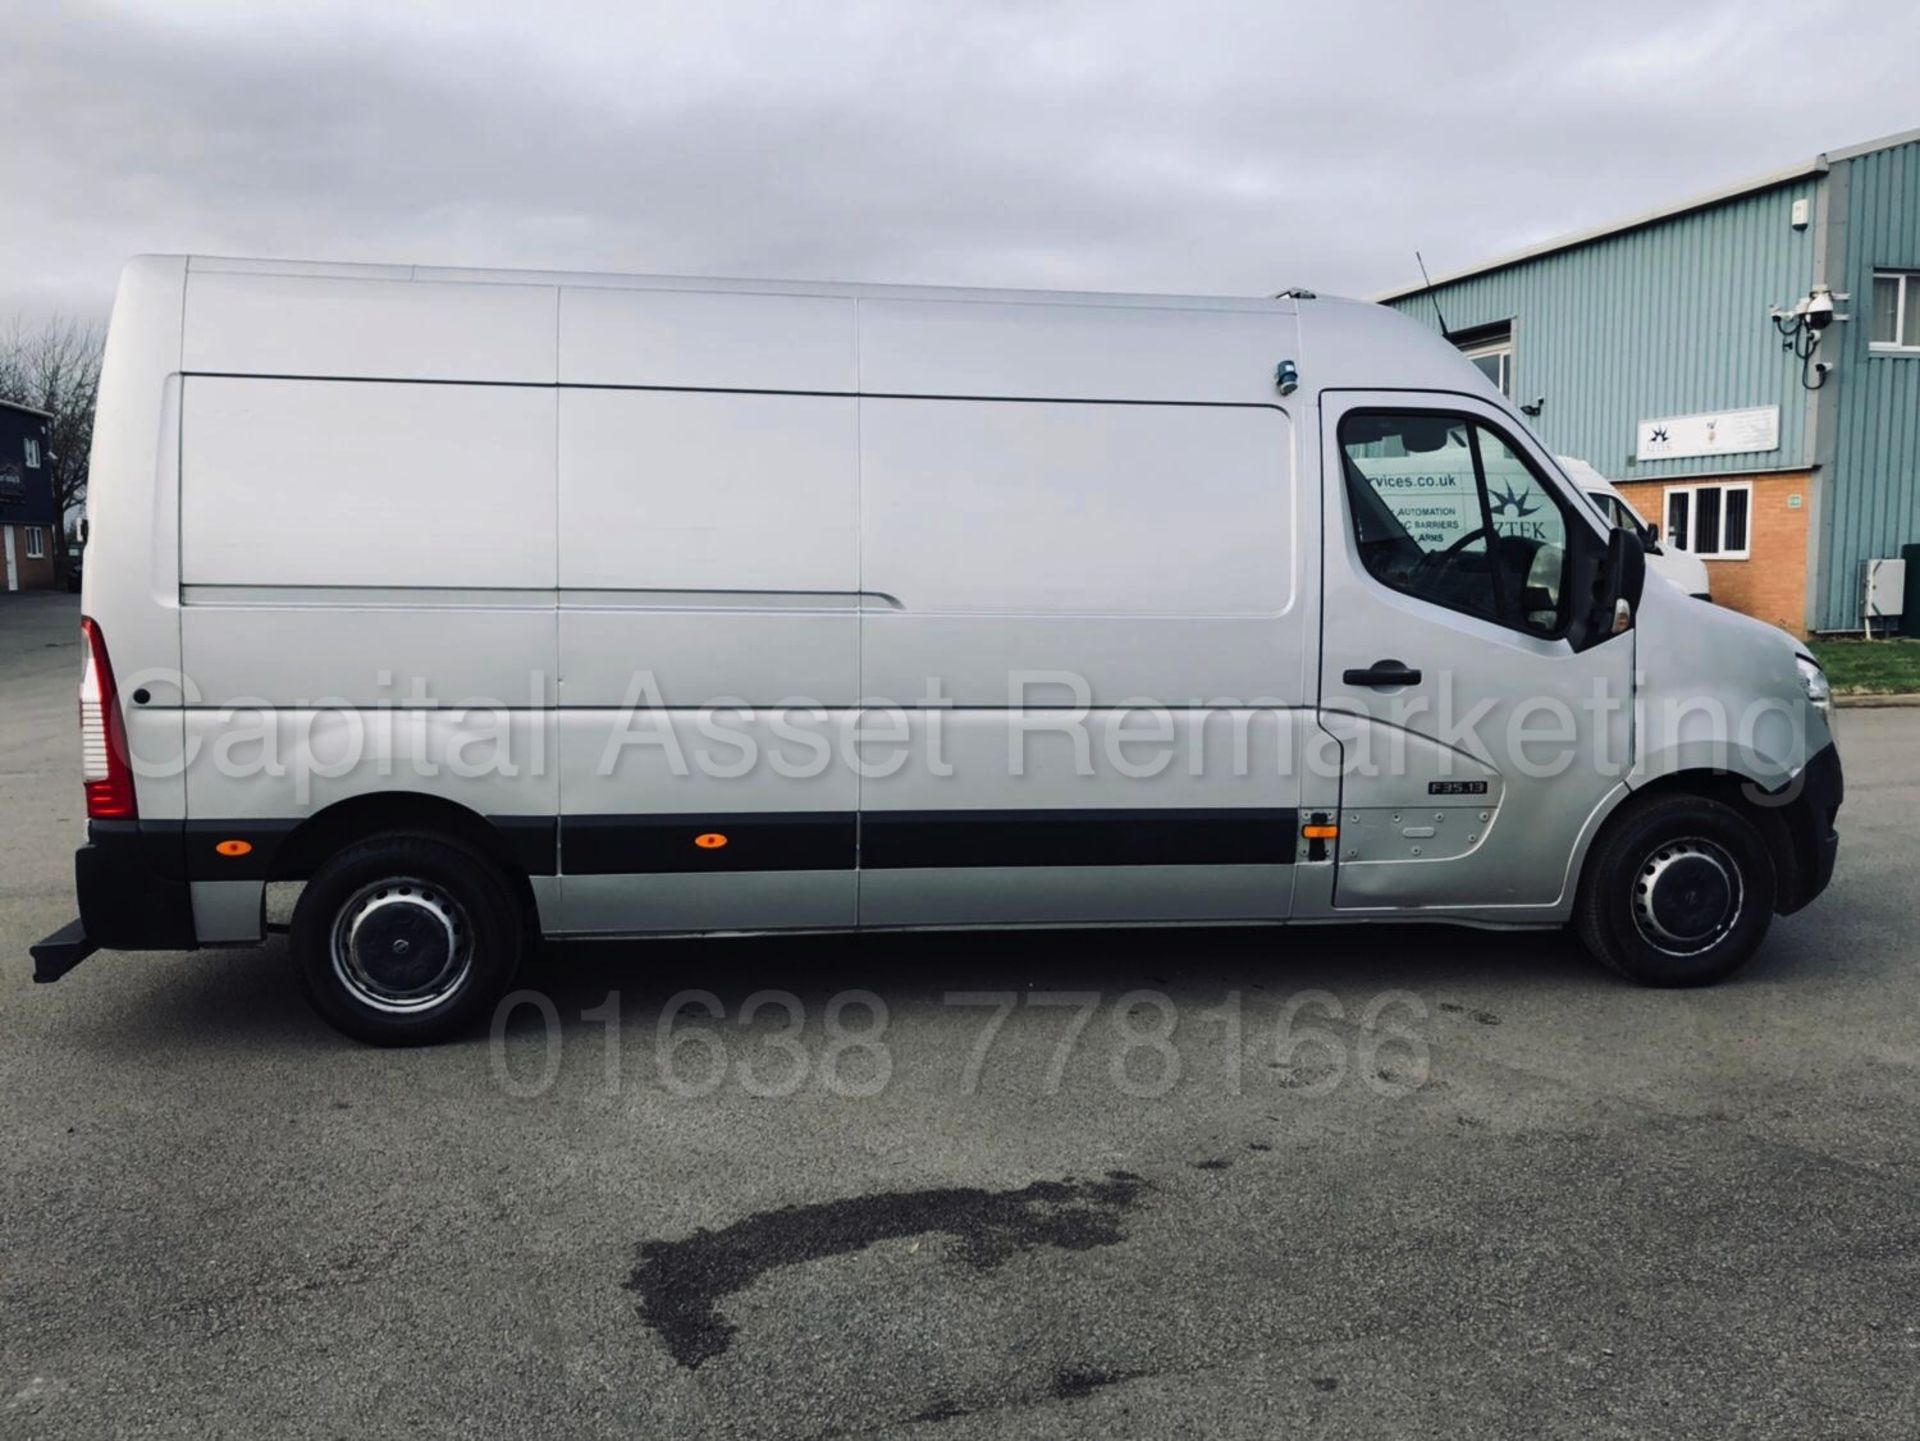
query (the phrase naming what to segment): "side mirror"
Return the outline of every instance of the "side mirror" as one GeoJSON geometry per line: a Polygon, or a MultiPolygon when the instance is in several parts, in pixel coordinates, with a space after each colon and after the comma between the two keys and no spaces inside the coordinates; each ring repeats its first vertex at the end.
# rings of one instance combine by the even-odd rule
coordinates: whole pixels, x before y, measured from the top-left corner
{"type": "Polygon", "coordinates": [[[1644,590],[1647,564],[1640,530],[1613,526],[1603,536],[1581,528],[1568,558],[1572,595],[1583,599],[1587,608],[1575,612],[1568,636],[1577,651],[1603,643],[1630,627],[1644,590]]]}
{"type": "Polygon", "coordinates": [[[1609,533],[1600,622],[1601,634],[1618,630],[1614,622],[1623,601],[1629,613],[1637,610],[1644,588],[1646,572],[1646,554],[1641,538],[1628,531],[1616,529],[1609,533]]]}
{"type": "Polygon", "coordinates": [[[1640,532],[1643,550],[1650,554],[1662,554],[1659,531],[1657,526],[1648,522],[1640,532]]]}

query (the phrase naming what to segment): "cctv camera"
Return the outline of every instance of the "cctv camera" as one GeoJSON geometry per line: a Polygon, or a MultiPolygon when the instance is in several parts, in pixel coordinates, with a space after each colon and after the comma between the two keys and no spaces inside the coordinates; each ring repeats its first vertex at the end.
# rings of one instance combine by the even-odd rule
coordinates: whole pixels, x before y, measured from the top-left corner
{"type": "Polygon", "coordinates": [[[1834,301],[1830,290],[1825,287],[1818,287],[1813,290],[1805,303],[1805,323],[1813,330],[1821,330],[1830,325],[1834,317],[1834,301]]]}

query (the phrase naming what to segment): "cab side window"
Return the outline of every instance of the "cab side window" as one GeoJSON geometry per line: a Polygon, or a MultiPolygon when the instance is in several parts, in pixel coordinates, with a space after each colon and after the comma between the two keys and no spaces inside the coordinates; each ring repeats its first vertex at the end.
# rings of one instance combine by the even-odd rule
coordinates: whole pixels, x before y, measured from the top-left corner
{"type": "Polygon", "coordinates": [[[1620,499],[1602,492],[1590,492],[1589,495],[1611,528],[1626,530],[1638,535],[1644,528],[1637,515],[1633,512],[1620,499]]]}
{"type": "Polygon", "coordinates": [[[1568,616],[1565,571],[1569,520],[1558,497],[1517,449],[1495,430],[1474,418],[1441,412],[1356,412],[1342,420],[1339,437],[1355,542],[1367,573],[1385,586],[1434,604],[1534,634],[1558,634],[1568,616]]]}

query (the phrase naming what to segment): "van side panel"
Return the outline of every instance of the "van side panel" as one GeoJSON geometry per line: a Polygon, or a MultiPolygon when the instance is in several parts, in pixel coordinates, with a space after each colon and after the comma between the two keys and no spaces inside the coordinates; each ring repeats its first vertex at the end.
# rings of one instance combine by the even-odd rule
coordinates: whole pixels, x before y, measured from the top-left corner
{"type": "Polygon", "coordinates": [[[113,660],[130,750],[135,758],[138,812],[146,819],[178,819],[185,811],[185,788],[179,765],[183,745],[177,530],[181,325],[185,259],[153,256],[134,259],[122,272],[104,352],[91,454],[87,503],[89,536],[81,609],[100,625],[113,660]],[[150,704],[134,707],[128,698],[141,686],[150,693],[150,704]]]}
{"type": "MultiPolygon", "coordinates": [[[[195,695],[187,811],[194,819],[285,825],[339,800],[376,791],[419,791],[503,820],[558,818],[538,895],[546,929],[588,933],[854,925],[862,917],[888,924],[1274,917],[1290,907],[1311,608],[1291,423],[1275,403],[1271,374],[1298,336],[1291,308],[1113,307],[463,281],[443,275],[300,273],[211,263],[189,277],[176,598],[195,695]],[[1096,763],[1083,775],[1072,738],[1036,741],[1031,769],[1013,759],[1028,705],[1056,718],[1082,708],[1096,763]],[[1140,700],[1214,708],[1171,718],[1168,764],[1132,771],[1140,700]],[[1066,685],[1066,699],[1011,690],[1020,669],[1066,685]]],[[[250,898],[221,896],[222,934],[246,930],[250,898]]]]}
{"type": "Polygon", "coordinates": [[[859,522],[856,400],[850,397],[567,388],[560,396],[560,648],[569,706],[618,706],[640,671],[648,674],[668,704],[703,705],[725,698],[757,704],[804,698],[820,704],[847,704],[857,693],[859,522]]]}
{"type": "Polygon", "coordinates": [[[1008,302],[862,298],[860,305],[860,389],[867,395],[1096,399],[1114,401],[1273,404],[1277,362],[1299,358],[1297,320],[1288,301],[1260,310],[1115,304],[1071,305],[1008,302]]]}
{"type": "Polygon", "coordinates": [[[190,275],[183,367],[190,372],[268,376],[347,377],[552,385],[556,376],[556,290],[548,285],[422,283],[406,279],[233,273],[196,258],[190,275]]]}
{"type": "Polygon", "coordinates": [[[290,705],[193,708],[186,712],[187,745],[194,758],[188,772],[189,818],[194,821],[296,821],[349,798],[382,793],[425,795],[451,801],[482,817],[527,817],[551,820],[559,806],[551,711],[487,707],[399,708],[290,705]]]}
{"type": "Polygon", "coordinates": [[[859,529],[856,401],[850,397],[570,388],[560,396],[560,583],[569,589],[663,592],[854,592],[859,584],[859,529]]]}
{"type": "Polygon", "coordinates": [[[872,752],[862,783],[860,918],[869,925],[1069,924],[1138,920],[1261,920],[1290,913],[1301,793],[1297,760],[1311,712],[1282,708],[1112,708],[911,710],[901,746],[872,752]]]}
{"type": "Polygon", "coordinates": [[[566,286],[560,290],[558,378],[562,385],[641,386],[735,390],[850,393],[856,389],[855,304],[851,299],[783,294],[754,294],[686,289],[624,289],[566,286]]]}
{"type": "Polygon", "coordinates": [[[197,704],[526,705],[550,704],[554,687],[554,395],[551,389],[193,376],[187,379],[181,486],[182,645],[197,704]]]}
{"type": "Polygon", "coordinates": [[[196,706],[325,705],[380,708],[479,706],[538,708],[553,704],[557,685],[552,594],[497,591],[411,591],[393,588],[328,590],[308,587],[187,587],[180,613],[184,648],[196,706]]]}
{"type": "Polygon", "coordinates": [[[1169,705],[1230,695],[1245,703],[1303,704],[1298,658],[1306,641],[1296,587],[1297,492],[1289,417],[1271,408],[872,399],[862,401],[863,586],[889,600],[864,612],[864,691],[913,701],[939,676],[955,705],[1004,707],[1018,699],[1008,689],[1020,671],[1060,672],[1099,706],[1146,697],[1169,705]]]}
{"type": "Polygon", "coordinates": [[[863,694],[910,705],[906,764],[861,779],[861,921],[873,925],[1267,919],[1289,914],[1301,797],[1299,755],[1312,724],[1304,682],[1311,607],[1300,604],[1299,505],[1290,417],[1272,407],[865,397],[861,407],[863,525],[863,694]]]}
{"type": "MultiPolygon", "coordinates": [[[[186,812],[190,822],[268,825],[235,832],[265,854],[291,824],[350,797],[406,792],[451,801],[485,817],[551,819],[559,809],[552,706],[555,689],[555,390],[536,387],[192,375],[185,380],[178,540],[182,650],[188,682],[186,812]]],[[[251,907],[233,882],[223,903],[220,940],[238,940],[251,907]]],[[[206,839],[188,833],[189,866],[206,839]]],[[[326,289],[365,283],[318,281],[326,289]]]]}
{"type": "Polygon", "coordinates": [[[719,705],[688,708],[662,706],[643,694],[629,707],[566,707],[556,712],[560,766],[562,891],[565,930],[582,933],[852,926],[856,921],[856,819],[860,802],[858,772],[846,760],[858,720],[853,712],[719,705]],[[700,838],[721,836],[718,847],[700,838]]]}
{"type": "Polygon", "coordinates": [[[579,933],[851,925],[855,922],[853,834],[858,775],[843,761],[843,737],[858,687],[859,499],[857,400],[851,397],[567,387],[561,394],[559,463],[562,858],[567,929],[579,933]],[[726,848],[699,849],[696,836],[726,835],[726,848]]]}
{"type": "Polygon", "coordinates": [[[186,383],[181,544],[182,581],[188,585],[552,589],[555,584],[554,447],[556,396],[550,388],[242,378],[195,376],[186,383]]]}

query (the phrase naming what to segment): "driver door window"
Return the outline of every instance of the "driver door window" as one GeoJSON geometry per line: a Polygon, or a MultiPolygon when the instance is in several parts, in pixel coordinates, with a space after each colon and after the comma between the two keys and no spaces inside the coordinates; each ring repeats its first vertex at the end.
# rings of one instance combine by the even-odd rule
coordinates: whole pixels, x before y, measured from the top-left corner
{"type": "Polygon", "coordinates": [[[1355,541],[1368,574],[1390,588],[1443,607],[1539,635],[1559,634],[1567,619],[1565,576],[1568,520],[1557,497],[1527,460],[1493,429],[1466,416],[1434,412],[1356,412],[1342,420],[1340,442],[1355,541]]]}

